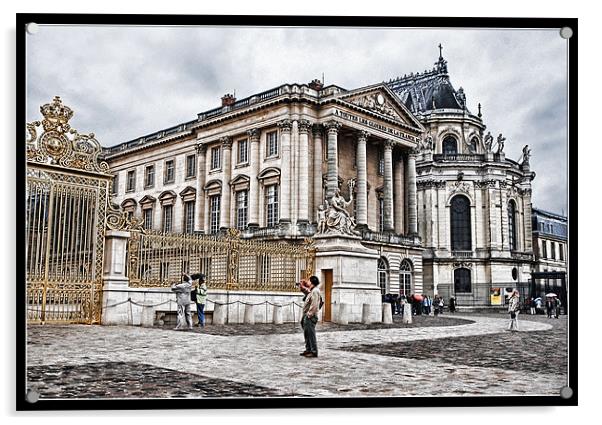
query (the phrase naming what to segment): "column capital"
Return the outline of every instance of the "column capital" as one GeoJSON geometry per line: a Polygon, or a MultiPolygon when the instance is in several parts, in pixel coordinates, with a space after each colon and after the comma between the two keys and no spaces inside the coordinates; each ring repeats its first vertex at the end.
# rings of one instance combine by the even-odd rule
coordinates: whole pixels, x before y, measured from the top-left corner
{"type": "Polygon", "coordinates": [[[338,133],[339,130],[342,125],[337,121],[333,120],[327,121],[329,122],[324,123],[324,127],[325,127],[328,133],[338,133]]]}
{"type": "Polygon", "coordinates": [[[207,150],[207,145],[198,143],[200,144],[195,145],[197,146],[196,147],[197,154],[201,155],[205,155],[207,150]]]}
{"type": "Polygon", "coordinates": [[[278,122],[277,125],[280,129],[282,132],[286,132],[290,133],[292,126],[292,124],[291,120],[287,119],[285,119],[278,122]]]}
{"type": "Polygon", "coordinates": [[[389,140],[385,140],[384,146],[385,150],[392,150],[392,149],[395,144],[395,142],[394,141],[387,139],[389,140]]]}
{"type": "Polygon", "coordinates": [[[322,125],[315,123],[312,126],[312,130],[314,138],[315,137],[321,137],[323,132],[323,128],[322,125]]]}
{"type": "Polygon", "coordinates": [[[300,133],[308,133],[310,130],[312,126],[312,124],[309,120],[301,119],[302,120],[298,120],[298,128],[300,133]]]}
{"type": "Polygon", "coordinates": [[[220,143],[223,145],[224,149],[231,149],[233,140],[232,141],[232,137],[226,136],[219,139],[220,143]]]}
{"type": "Polygon", "coordinates": [[[420,154],[420,150],[416,147],[410,150],[408,154],[408,157],[414,159],[414,161],[419,154],[420,154]]]}
{"type": "Polygon", "coordinates": [[[360,142],[366,142],[370,134],[369,132],[365,131],[358,131],[357,134],[357,141],[360,142]]]}
{"type": "Polygon", "coordinates": [[[250,142],[255,142],[259,141],[260,135],[261,132],[259,128],[254,128],[247,131],[247,134],[250,140],[250,142]]]}

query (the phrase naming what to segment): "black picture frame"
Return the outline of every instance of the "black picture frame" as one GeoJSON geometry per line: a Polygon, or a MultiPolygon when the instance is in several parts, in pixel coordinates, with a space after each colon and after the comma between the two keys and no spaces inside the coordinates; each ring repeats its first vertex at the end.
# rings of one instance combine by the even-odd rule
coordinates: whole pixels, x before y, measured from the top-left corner
{"type": "MultiPolygon", "coordinates": [[[[210,25],[352,27],[414,27],[433,28],[437,27],[488,28],[555,28],[570,27],[574,33],[569,40],[568,67],[568,100],[569,156],[569,179],[571,187],[577,188],[577,102],[578,20],[574,18],[449,18],[443,17],[281,16],[205,15],[149,15],[20,13],[16,15],[17,43],[16,56],[16,129],[25,128],[27,98],[25,80],[26,54],[26,24],[32,22],[41,24],[114,25],[210,25]]],[[[193,403],[187,399],[40,400],[30,404],[26,399],[26,336],[27,328],[24,301],[26,288],[24,284],[25,266],[24,248],[22,238],[17,249],[16,316],[16,395],[16,409],[20,411],[112,409],[116,410],[161,409],[248,409],[350,407],[432,407],[449,406],[457,407],[482,406],[578,406],[577,346],[578,318],[576,314],[571,315],[568,327],[569,385],[573,395],[567,399],[559,396],[460,397],[328,398],[315,397],[310,405],[302,398],[197,399],[193,403]]],[[[570,237],[571,249],[569,255],[571,287],[571,295],[568,302],[571,311],[576,313],[579,288],[577,270],[577,190],[569,192],[570,237]]],[[[25,144],[16,139],[16,195],[17,234],[25,228],[25,207],[18,196],[25,192],[25,144]]]]}

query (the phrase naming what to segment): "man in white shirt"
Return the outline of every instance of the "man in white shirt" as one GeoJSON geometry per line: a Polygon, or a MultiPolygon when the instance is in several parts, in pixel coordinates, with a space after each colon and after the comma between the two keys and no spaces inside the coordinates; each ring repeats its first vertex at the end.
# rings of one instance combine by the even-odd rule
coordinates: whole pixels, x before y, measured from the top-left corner
{"type": "Polygon", "coordinates": [[[318,313],[320,308],[321,298],[320,291],[318,287],[320,283],[318,278],[315,276],[310,276],[309,282],[305,281],[300,282],[302,287],[310,287],[311,289],[305,298],[303,309],[303,314],[302,323],[304,334],[306,349],[301,355],[307,357],[317,357],[318,353],[315,327],[318,320],[318,313]]]}

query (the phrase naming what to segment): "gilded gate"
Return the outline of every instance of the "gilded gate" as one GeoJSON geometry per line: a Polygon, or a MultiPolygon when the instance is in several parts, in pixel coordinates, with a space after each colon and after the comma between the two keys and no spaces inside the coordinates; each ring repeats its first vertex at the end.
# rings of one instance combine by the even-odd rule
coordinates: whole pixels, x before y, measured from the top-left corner
{"type": "Polygon", "coordinates": [[[40,107],[44,120],[28,123],[26,187],[26,253],[27,315],[28,323],[60,322],[65,323],[100,323],[101,312],[103,260],[105,229],[116,225],[124,219],[121,213],[110,206],[109,199],[111,180],[108,164],[97,161],[101,148],[93,134],[80,134],[69,126],[69,120],[73,115],[73,111],[62,103],[58,96],[50,103],[40,107]]]}

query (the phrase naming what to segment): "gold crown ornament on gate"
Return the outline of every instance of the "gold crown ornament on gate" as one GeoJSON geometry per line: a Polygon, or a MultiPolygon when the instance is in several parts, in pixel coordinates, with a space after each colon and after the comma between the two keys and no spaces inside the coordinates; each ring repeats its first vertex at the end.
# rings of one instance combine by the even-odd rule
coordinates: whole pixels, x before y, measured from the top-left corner
{"type": "Polygon", "coordinates": [[[71,108],[63,104],[59,96],[55,96],[51,103],[45,104],[39,108],[44,120],[27,123],[28,136],[26,140],[27,152],[27,161],[86,171],[108,174],[109,168],[107,163],[98,160],[98,156],[101,152],[101,147],[93,133],[87,134],[81,134],[70,126],[68,122],[75,113],[71,108]],[[38,129],[41,125],[43,132],[38,136],[38,129]]]}

